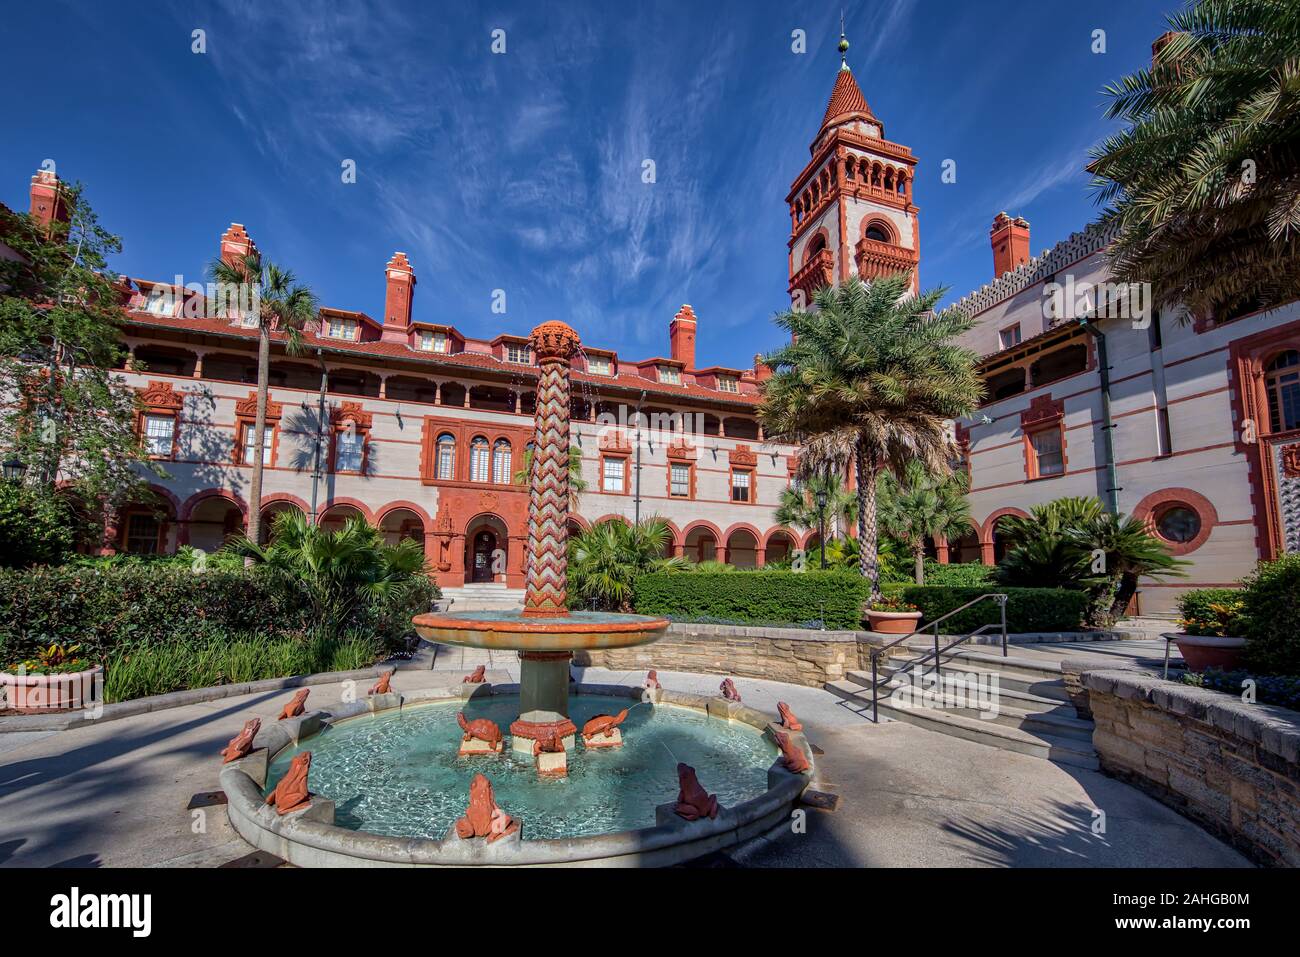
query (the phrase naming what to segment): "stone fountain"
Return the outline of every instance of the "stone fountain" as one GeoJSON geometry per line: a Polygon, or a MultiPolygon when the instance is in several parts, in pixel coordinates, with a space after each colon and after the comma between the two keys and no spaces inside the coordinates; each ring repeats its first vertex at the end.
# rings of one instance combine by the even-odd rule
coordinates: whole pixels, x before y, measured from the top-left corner
{"type": "Polygon", "coordinates": [[[571,359],[581,344],[575,331],[563,322],[549,321],[533,329],[530,340],[539,368],[532,464],[529,485],[528,542],[525,603],[522,612],[471,612],[456,614],[423,614],[412,619],[418,633],[427,640],[451,645],[517,651],[520,659],[520,713],[510,726],[512,750],[530,755],[558,740],[566,751],[573,749],[578,730],[569,716],[569,667],[573,651],[637,646],[658,640],[668,627],[668,620],[644,616],[568,610],[567,595],[571,359]]]}

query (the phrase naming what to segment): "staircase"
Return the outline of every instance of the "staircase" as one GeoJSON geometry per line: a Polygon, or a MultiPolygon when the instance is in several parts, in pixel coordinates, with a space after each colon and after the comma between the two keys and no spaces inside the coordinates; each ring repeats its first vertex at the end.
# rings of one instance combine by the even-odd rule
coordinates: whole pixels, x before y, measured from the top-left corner
{"type": "Polygon", "coordinates": [[[459,588],[445,588],[442,593],[444,602],[451,599],[451,604],[443,607],[452,613],[468,611],[495,610],[518,610],[522,608],[525,594],[524,589],[510,589],[503,583],[471,583],[459,588]]]}
{"type": "MultiPolygon", "coordinates": [[[[918,636],[891,649],[895,656],[879,660],[878,711],[889,718],[986,745],[1043,758],[1071,766],[1094,770],[1099,766],[1092,744],[1093,721],[1079,718],[1071,704],[1056,661],[1026,657],[1007,657],[969,645],[955,647],[941,653],[940,684],[915,679],[912,660],[932,650],[933,642],[918,636]]],[[[868,671],[848,671],[844,679],[828,683],[825,688],[870,716],[872,707],[872,673],[868,671]]],[[[933,660],[919,666],[927,677],[933,674],[933,660]]]]}

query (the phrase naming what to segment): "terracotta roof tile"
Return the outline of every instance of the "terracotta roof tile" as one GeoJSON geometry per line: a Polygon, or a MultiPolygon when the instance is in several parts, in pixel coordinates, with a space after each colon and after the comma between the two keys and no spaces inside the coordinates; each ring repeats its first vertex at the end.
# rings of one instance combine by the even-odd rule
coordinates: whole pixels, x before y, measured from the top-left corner
{"type": "Polygon", "coordinates": [[[847,69],[841,69],[838,73],[821,128],[823,130],[839,117],[855,113],[862,113],[874,117],[851,71],[847,69]]]}
{"type": "MultiPolygon", "coordinates": [[[[308,333],[307,340],[333,352],[356,353],[360,357],[399,358],[432,365],[479,369],[507,375],[535,378],[537,368],[503,361],[489,354],[472,352],[433,354],[415,349],[401,342],[339,340],[308,333]]],[[[673,385],[650,380],[637,373],[620,373],[613,376],[596,375],[574,370],[574,382],[650,393],[668,398],[696,398],[724,404],[753,408],[759,402],[758,396],[750,394],[725,393],[691,384],[673,385]]],[[[235,325],[224,319],[163,316],[134,310],[127,313],[128,324],[219,335],[225,337],[249,340],[250,346],[259,334],[256,329],[235,325]]],[[[272,332],[272,341],[283,342],[288,338],[284,333],[272,332]]]]}

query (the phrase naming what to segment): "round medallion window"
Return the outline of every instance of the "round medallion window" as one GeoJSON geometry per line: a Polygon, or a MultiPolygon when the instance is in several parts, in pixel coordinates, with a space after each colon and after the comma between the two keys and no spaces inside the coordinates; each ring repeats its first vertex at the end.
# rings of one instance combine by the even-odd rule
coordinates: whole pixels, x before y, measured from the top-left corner
{"type": "Polygon", "coordinates": [[[1201,531],[1201,520],[1196,512],[1186,506],[1175,505],[1160,512],[1156,522],[1156,530],[1161,537],[1170,542],[1180,544],[1191,542],[1201,531]]]}

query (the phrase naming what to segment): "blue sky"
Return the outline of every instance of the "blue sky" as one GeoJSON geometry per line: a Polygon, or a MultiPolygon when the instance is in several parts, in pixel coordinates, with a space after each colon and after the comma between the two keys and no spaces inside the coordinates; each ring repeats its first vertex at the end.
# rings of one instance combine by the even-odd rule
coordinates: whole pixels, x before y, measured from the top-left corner
{"type": "MultiPolygon", "coordinates": [[[[634,359],[667,352],[667,323],[682,302],[698,313],[700,364],[745,365],[780,341],[769,317],[786,306],[788,217],[784,197],[823,115],[838,66],[839,3],[729,2],[330,2],[71,3],[48,1],[7,6],[0,55],[11,83],[0,150],[0,201],[25,211],[27,182],[43,160],[53,159],[62,178],[85,181],[103,222],[125,240],[113,268],[138,277],[200,279],[230,221],[244,222],[265,255],[294,269],[328,305],[382,315],[384,263],[395,249],[407,252],[417,272],[416,319],[452,323],[472,337],[524,331],[549,318],[568,320],[586,340],[634,359]],[[195,28],[206,30],[207,53],[190,52],[195,28]],[[494,289],[506,291],[506,315],[491,312],[494,289]],[[795,29],[807,31],[807,53],[791,51],[795,29]],[[505,54],[490,51],[494,29],[505,30],[505,54]],[[356,161],[356,183],[342,183],[342,162],[356,161]],[[655,162],[655,183],[641,181],[646,159],[655,162]]],[[[961,295],[991,278],[988,224],[1000,208],[1029,218],[1035,255],[1082,226],[1097,213],[1082,167],[1087,149],[1107,132],[1101,87],[1145,62],[1175,0],[1095,0],[1087,5],[1048,0],[858,0],[845,3],[851,66],[888,139],[910,146],[921,161],[913,195],[921,210],[921,282],[961,295]],[[944,159],[957,161],[957,183],[939,180],[944,159]],[[1090,50],[1097,29],[1106,30],[1106,53],[1090,50]]]]}

